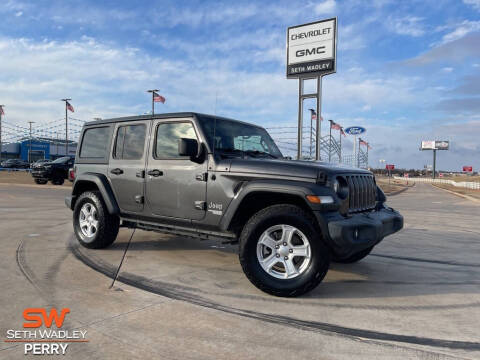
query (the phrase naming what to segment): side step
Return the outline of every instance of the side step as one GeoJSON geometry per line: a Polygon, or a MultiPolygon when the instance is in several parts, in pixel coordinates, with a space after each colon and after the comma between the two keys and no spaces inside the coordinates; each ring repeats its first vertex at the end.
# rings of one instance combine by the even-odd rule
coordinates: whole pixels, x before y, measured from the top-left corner
{"type": "Polygon", "coordinates": [[[143,230],[176,235],[185,236],[198,239],[205,240],[213,240],[220,241],[224,244],[233,244],[238,243],[237,237],[234,233],[228,232],[220,232],[208,231],[192,230],[188,228],[184,227],[169,225],[161,225],[147,222],[143,221],[133,221],[130,219],[122,219],[122,227],[133,228],[137,228],[143,230]]]}

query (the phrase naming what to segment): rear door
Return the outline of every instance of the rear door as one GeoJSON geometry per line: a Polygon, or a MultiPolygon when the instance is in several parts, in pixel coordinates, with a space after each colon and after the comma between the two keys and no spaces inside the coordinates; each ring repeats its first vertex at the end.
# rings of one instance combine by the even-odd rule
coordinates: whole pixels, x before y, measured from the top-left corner
{"type": "Polygon", "coordinates": [[[165,119],[155,120],[152,129],[152,149],[149,153],[146,175],[146,199],[152,213],[160,216],[183,219],[201,220],[205,215],[206,211],[206,186],[207,160],[200,164],[193,162],[187,157],[178,155],[178,142],[180,138],[193,138],[200,142],[199,134],[192,119],[185,118],[174,121],[165,119]]]}
{"type": "Polygon", "coordinates": [[[109,162],[108,175],[119,206],[122,212],[138,213],[143,211],[144,204],[145,156],[148,143],[147,138],[151,121],[140,121],[120,123],[116,124],[114,131],[114,140],[109,162]]]}

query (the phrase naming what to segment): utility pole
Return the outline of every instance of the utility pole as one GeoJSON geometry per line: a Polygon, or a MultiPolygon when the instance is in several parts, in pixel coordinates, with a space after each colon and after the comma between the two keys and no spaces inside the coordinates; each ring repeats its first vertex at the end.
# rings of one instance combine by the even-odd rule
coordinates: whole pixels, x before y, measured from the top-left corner
{"type": "Polygon", "coordinates": [[[30,132],[29,140],[29,150],[28,159],[29,165],[31,162],[31,155],[32,139],[32,124],[34,123],[33,121],[29,121],[29,134],[30,132]]]}
{"type": "Polygon", "coordinates": [[[155,93],[159,92],[161,90],[157,89],[151,89],[146,91],[152,94],[152,119],[154,116],[154,101],[155,93]]]}
{"type": "Polygon", "coordinates": [[[1,163],[2,155],[2,115],[4,115],[4,112],[3,107],[6,105],[0,105],[0,161],[1,163]]]}
{"type": "Polygon", "coordinates": [[[436,177],[436,149],[433,149],[433,179],[437,178],[436,177]]]}
{"type": "Polygon", "coordinates": [[[69,98],[65,98],[60,100],[65,102],[65,156],[68,156],[68,102],[72,100],[69,98]]]}

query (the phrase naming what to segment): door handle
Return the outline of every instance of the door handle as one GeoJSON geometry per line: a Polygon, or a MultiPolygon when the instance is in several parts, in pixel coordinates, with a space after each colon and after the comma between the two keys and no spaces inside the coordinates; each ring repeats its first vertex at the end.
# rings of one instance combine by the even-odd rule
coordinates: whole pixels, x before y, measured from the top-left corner
{"type": "Polygon", "coordinates": [[[163,176],[163,171],[157,170],[159,169],[153,169],[155,170],[151,170],[146,173],[150,176],[156,177],[163,176]]]}
{"type": "Polygon", "coordinates": [[[123,174],[123,170],[119,168],[116,168],[110,171],[112,174],[119,175],[123,174]]]}

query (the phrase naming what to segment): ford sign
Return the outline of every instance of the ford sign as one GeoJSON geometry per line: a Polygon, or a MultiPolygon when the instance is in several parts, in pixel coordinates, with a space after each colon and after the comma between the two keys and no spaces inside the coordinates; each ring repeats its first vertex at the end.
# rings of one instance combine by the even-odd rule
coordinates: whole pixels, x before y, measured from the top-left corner
{"type": "Polygon", "coordinates": [[[350,135],[358,135],[362,134],[366,132],[366,129],[362,127],[358,126],[353,126],[345,129],[345,132],[350,135]]]}

